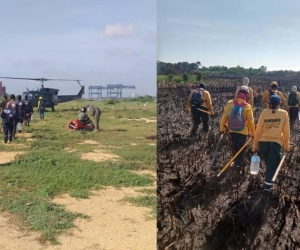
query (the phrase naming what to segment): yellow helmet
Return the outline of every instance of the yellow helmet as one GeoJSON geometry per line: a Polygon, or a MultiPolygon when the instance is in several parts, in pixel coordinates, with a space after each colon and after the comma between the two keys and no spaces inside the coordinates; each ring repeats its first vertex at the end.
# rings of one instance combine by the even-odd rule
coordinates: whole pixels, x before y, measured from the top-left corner
{"type": "Polygon", "coordinates": [[[40,96],[39,99],[40,100],[44,99],[40,96]]]}
{"type": "Polygon", "coordinates": [[[274,85],[278,86],[278,83],[276,81],[272,81],[270,85],[270,86],[274,85]]]}

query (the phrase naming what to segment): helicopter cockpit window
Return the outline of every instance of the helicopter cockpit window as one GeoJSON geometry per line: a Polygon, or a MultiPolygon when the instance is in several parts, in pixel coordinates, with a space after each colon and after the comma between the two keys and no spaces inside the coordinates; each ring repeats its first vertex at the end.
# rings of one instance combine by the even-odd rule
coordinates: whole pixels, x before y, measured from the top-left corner
{"type": "Polygon", "coordinates": [[[36,95],[35,94],[34,99],[38,99],[39,97],[40,96],[36,95]]]}

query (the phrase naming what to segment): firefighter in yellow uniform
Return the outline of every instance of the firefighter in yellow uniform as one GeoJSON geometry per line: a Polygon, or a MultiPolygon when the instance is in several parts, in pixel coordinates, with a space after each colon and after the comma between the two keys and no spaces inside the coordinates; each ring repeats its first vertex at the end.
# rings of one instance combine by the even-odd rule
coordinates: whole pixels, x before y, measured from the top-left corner
{"type": "Polygon", "coordinates": [[[295,123],[298,117],[299,108],[300,102],[300,94],[297,90],[297,86],[292,86],[291,91],[288,96],[287,100],[287,104],[286,109],[287,110],[289,114],[290,124],[290,129],[293,129],[295,123]]]}
{"type": "Polygon", "coordinates": [[[275,94],[276,92],[278,96],[279,96],[281,101],[280,105],[282,104],[286,104],[286,100],[282,93],[278,89],[278,83],[276,81],[272,81],[274,82],[271,82],[270,89],[264,92],[262,99],[262,102],[266,104],[266,108],[269,108],[269,103],[271,95],[275,94]]]}
{"type": "Polygon", "coordinates": [[[199,89],[193,90],[192,90],[187,102],[186,110],[192,114],[193,125],[192,134],[196,133],[201,122],[203,123],[203,132],[208,132],[209,128],[209,116],[208,112],[212,115],[214,114],[213,109],[212,102],[210,94],[206,89],[206,85],[203,83],[201,83],[198,88],[199,89]],[[196,99],[194,98],[196,95],[196,99]]]}
{"type": "Polygon", "coordinates": [[[276,171],[281,159],[280,151],[283,145],[285,151],[290,151],[290,132],[289,119],[287,111],[280,108],[281,99],[279,95],[276,94],[271,96],[269,101],[270,107],[263,110],[260,114],[255,132],[254,139],[252,147],[252,151],[255,152],[258,150],[259,155],[263,157],[266,164],[266,168],[264,184],[264,196],[265,200],[268,199],[271,187],[273,186],[272,179],[276,171]]]}
{"type": "MultiPolygon", "coordinates": [[[[244,77],[242,82],[242,86],[247,86],[249,91],[249,97],[247,102],[251,105],[252,109],[253,111],[254,109],[254,104],[253,89],[247,85],[249,85],[249,78],[245,77],[244,77]]],[[[235,97],[236,98],[240,89],[241,89],[241,86],[238,86],[236,90],[235,97]]]]}
{"type": "MultiPolygon", "coordinates": [[[[226,126],[228,126],[229,132],[229,139],[232,143],[231,144],[233,148],[233,154],[236,154],[243,146],[246,143],[249,132],[252,137],[254,136],[255,128],[252,108],[250,104],[246,102],[249,95],[249,91],[247,86],[241,86],[241,88],[238,92],[237,98],[228,101],[224,109],[224,113],[221,119],[220,128],[220,135],[226,131],[226,126]],[[233,108],[237,106],[242,107],[243,112],[242,112],[244,123],[240,124],[241,128],[235,128],[230,125],[231,115],[233,108]]],[[[240,177],[240,170],[243,165],[244,161],[244,156],[246,148],[241,151],[241,152],[236,158],[236,159],[232,165],[234,166],[234,181],[239,181],[240,177]]]]}

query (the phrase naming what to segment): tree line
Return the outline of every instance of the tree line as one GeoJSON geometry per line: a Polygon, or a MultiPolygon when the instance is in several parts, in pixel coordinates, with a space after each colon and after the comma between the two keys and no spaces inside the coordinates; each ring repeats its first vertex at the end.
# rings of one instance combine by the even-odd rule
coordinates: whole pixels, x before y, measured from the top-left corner
{"type": "Polygon", "coordinates": [[[165,80],[178,82],[183,81],[199,81],[203,78],[209,77],[207,78],[232,77],[241,77],[245,76],[252,77],[267,77],[279,79],[283,78],[288,79],[295,79],[300,78],[300,71],[284,70],[268,71],[266,66],[262,66],[258,68],[245,68],[239,65],[235,67],[216,66],[204,67],[206,66],[201,66],[201,62],[199,61],[191,63],[187,62],[169,63],[157,61],[157,68],[158,80],[165,80]]]}

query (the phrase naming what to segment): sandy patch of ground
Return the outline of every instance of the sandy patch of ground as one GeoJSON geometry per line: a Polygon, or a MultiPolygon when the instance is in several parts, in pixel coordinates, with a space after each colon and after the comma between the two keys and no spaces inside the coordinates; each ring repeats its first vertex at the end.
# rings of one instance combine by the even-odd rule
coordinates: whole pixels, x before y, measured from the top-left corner
{"type": "MultiPolygon", "coordinates": [[[[16,155],[20,155],[26,153],[24,152],[21,151],[17,152],[0,152],[0,162],[1,166],[3,164],[7,164],[11,162],[15,159],[16,155]]],[[[1,243],[0,245],[1,247],[1,243]]]]}
{"type": "Polygon", "coordinates": [[[90,140],[86,140],[81,143],[77,143],[80,144],[100,144],[96,141],[90,140]]]}
{"type": "Polygon", "coordinates": [[[78,151],[76,149],[68,148],[63,149],[70,153],[73,152],[78,151]]]}
{"type": "Polygon", "coordinates": [[[23,148],[28,148],[28,145],[27,145],[23,143],[17,143],[11,142],[13,143],[9,143],[4,146],[10,147],[23,148]]]}
{"type": "Polygon", "coordinates": [[[157,122],[156,118],[151,118],[153,119],[149,118],[144,118],[134,119],[120,118],[123,119],[133,121],[145,121],[146,123],[150,123],[157,122]]]}
{"type": "Polygon", "coordinates": [[[31,138],[33,137],[33,133],[18,133],[17,132],[16,137],[31,138]]]}
{"type": "Polygon", "coordinates": [[[108,151],[104,150],[94,150],[93,152],[89,152],[89,153],[82,154],[81,158],[83,159],[92,160],[98,162],[109,160],[112,161],[117,161],[120,157],[118,155],[112,154],[108,151]]]}
{"type": "Polygon", "coordinates": [[[156,146],[156,144],[154,143],[149,143],[148,145],[152,146],[156,146]]]}
{"type": "Polygon", "coordinates": [[[128,203],[119,201],[126,196],[137,196],[139,193],[130,188],[125,188],[117,189],[109,186],[109,188],[97,191],[88,199],[76,199],[66,195],[57,197],[52,201],[65,206],[66,210],[70,211],[83,213],[92,217],[88,220],[79,218],[75,222],[77,228],[71,229],[57,238],[61,245],[41,245],[38,240],[40,236],[38,233],[27,230],[19,226],[13,216],[7,213],[0,214],[0,225],[1,235],[0,250],[10,250],[14,249],[23,250],[127,250],[156,250],[156,220],[147,220],[147,214],[151,209],[140,207],[136,207],[128,203]]]}
{"type": "Polygon", "coordinates": [[[132,147],[133,146],[139,145],[136,143],[131,143],[132,147]]]}

